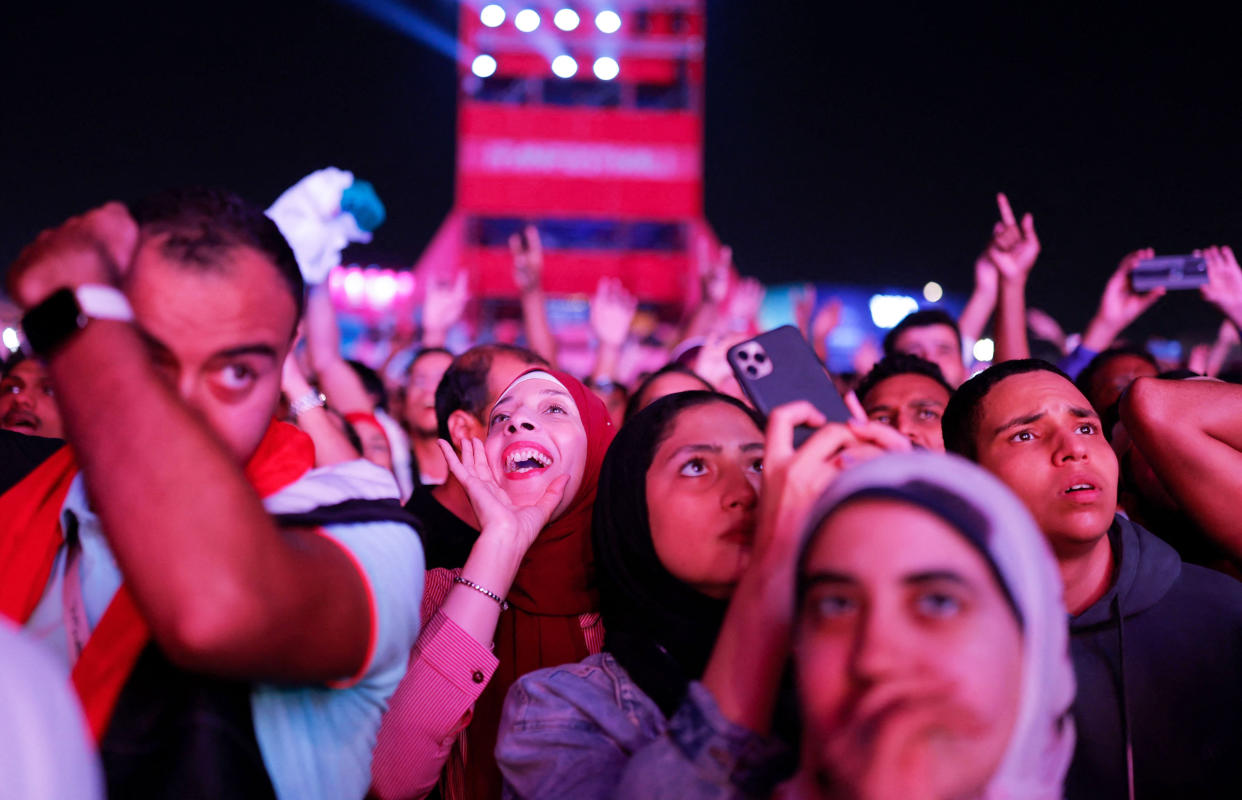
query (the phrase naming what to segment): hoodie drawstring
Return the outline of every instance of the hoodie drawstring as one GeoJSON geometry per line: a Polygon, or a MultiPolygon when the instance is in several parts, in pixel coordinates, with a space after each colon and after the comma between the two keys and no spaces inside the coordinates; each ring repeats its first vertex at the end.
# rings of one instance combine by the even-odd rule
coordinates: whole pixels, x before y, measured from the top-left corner
{"type": "Polygon", "coordinates": [[[1119,653],[1119,668],[1121,711],[1125,750],[1125,756],[1128,796],[1129,800],[1135,800],[1134,764],[1127,688],[1125,670],[1124,618],[1121,611],[1120,600],[1120,592],[1113,597],[1113,606],[1117,619],[1117,626],[1119,653]]]}

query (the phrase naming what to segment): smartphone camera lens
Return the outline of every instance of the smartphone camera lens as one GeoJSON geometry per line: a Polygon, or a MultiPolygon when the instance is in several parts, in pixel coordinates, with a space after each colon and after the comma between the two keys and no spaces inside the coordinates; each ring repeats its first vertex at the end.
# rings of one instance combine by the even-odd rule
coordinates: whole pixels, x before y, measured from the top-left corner
{"type": "Polygon", "coordinates": [[[761,364],[766,361],[766,356],[762,353],[755,353],[754,358],[755,362],[761,364]]]}
{"type": "Polygon", "coordinates": [[[739,361],[746,361],[750,360],[750,355],[749,351],[745,350],[738,350],[737,353],[737,357],[739,361]]]}
{"type": "Polygon", "coordinates": [[[746,371],[750,376],[755,377],[758,373],[758,369],[753,364],[746,366],[746,371]]]}

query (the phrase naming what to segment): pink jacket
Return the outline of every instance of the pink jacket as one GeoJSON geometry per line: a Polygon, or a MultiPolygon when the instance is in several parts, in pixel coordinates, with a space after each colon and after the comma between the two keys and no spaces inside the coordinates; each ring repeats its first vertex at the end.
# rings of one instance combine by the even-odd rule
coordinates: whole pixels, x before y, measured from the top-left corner
{"type": "MultiPolygon", "coordinates": [[[[382,800],[402,800],[425,797],[434,787],[459,738],[471,720],[474,704],[490,680],[499,663],[488,646],[480,643],[439,611],[461,570],[435,569],[427,571],[421,610],[423,628],[412,649],[407,673],[391,698],[382,722],[372,760],[372,792],[382,800]]],[[[581,615],[580,620],[587,648],[594,654],[602,650],[604,633],[598,612],[581,615]]],[[[454,773],[461,768],[462,758],[453,758],[443,790],[446,800],[456,797],[454,773]]],[[[456,748],[464,759],[464,736],[456,748]]]]}

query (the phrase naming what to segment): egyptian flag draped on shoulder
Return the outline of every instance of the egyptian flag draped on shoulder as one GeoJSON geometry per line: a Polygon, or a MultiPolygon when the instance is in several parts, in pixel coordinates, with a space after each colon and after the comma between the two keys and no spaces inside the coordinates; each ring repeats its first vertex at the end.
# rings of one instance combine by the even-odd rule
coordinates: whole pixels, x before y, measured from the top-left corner
{"type": "MultiPolygon", "coordinates": [[[[71,448],[63,447],[0,497],[0,613],[24,626],[42,598],[64,537],[59,514],[79,468],[71,448]]],[[[101,740],[121,691],[151,635],[126,586],[122,584],[91,634],[72,671],[72,680],[96,740],[101,740]]],[[[261,497],[268,497],[299,479],[313,467],[314,447],[309,437],[294,426],[273,420],[245,469],[245,476],[261,497]]]]}

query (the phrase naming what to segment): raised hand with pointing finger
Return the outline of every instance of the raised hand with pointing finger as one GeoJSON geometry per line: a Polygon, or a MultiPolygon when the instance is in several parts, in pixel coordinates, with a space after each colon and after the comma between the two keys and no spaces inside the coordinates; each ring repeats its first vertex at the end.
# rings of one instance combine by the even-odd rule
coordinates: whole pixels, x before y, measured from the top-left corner
{"type": "Polygon", "coordinates": [[[1002,279],[1015,280],[1025,280],[1038,257],[1041,247],[1034,228],[1033,215],[1029,212],[1025,213],[1019,223],[1005,194],[999,192],[996,199],[1001,219],[994,225],[992,238],[984,252],[984,256],[998,271],[1002,279]]]}
{"type": "Polygon", "coordinates": [[[1001,219],[994,225],[992,238],[983,255],[995,267],[999,276],[996,334],[996,361],[1027,358],[1030,353],[1026,332],[1026,308],[1025,287],[1027,278],[1040,252],[1040,244],[1034,228],[1033,215],[1027,211],[1019,223],[1005,194],[997,193],[997,203],[1001,219]]]}

